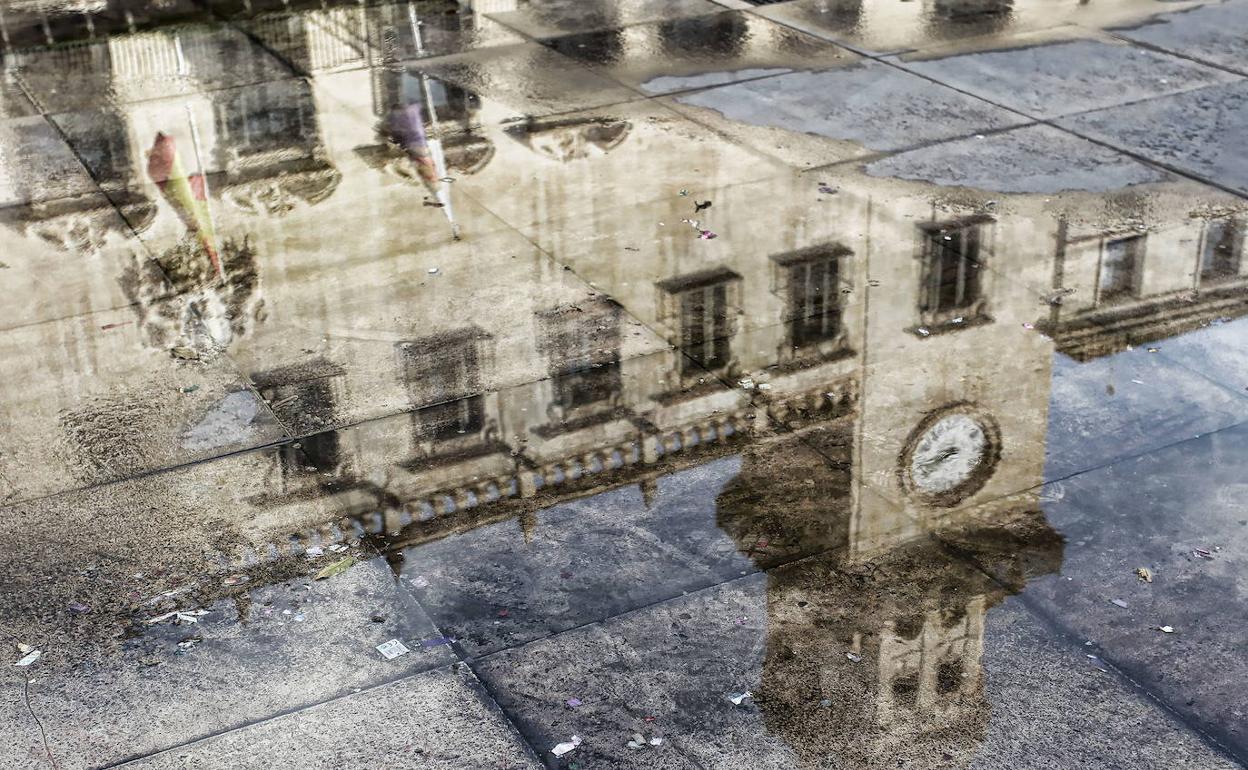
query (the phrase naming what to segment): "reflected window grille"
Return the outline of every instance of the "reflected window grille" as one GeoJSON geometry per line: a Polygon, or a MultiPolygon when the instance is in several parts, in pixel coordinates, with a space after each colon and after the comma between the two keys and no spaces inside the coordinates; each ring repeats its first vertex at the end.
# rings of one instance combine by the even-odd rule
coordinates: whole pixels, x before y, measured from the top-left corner
{"type": "Polygon", "coordinates": [[[669,329],[682,351],[680,369],[682,375],[695,375],[706,369],[715,370],[729,367],[731,360],[731,340],[736,331],[735,318],[740,302],[740,275],[725,268],[715,268],[666,280],[658,284],[662,310],[661,322],[669,329]]]}
{"type": "Polygon", "coordinates": [[[928,319],[937,322],[948,320],[959,315],[967,315],[974,311],[981,299],[981,248],[983,224],[979,222],[923,228],[923,252],[924,272],[921,310],[928,319]]]}
{"type": "Polygon", "coordinates": [[[1244,230],[1241,223],[1233,220],[1220,220],[1208,223],[1202,245],[1199,270],[1201,282],[1212,282],[1234,278],[1239,274],[1244,238],[1244,230]]]}
{"type": "Polygon", "coordinates": [[[1108,240],[1102,250],[1098,283],[1098,302],[1112,302],[1133,296],[1137,293],[1142,270],[1146,237],[1142,234],[1108,240]]]}
{"type": "Polygon", "coordinates": [[[839,282],[839,259],[835,256],[824,256],[819,258],[787,265],[787,310],[790,328],[790,342],[793,347],[798,348],[837,338],[841,331],[841,316],[839,282]]]}
{"type": "Polygon", "coordinates": [[[479,347],[481,336],[475,329],[461,331],[398,344],[401,372],[411,405],[419,407],[412,415],[413,431],[418,440],[444,440],[459,435],[480,433],[484,423],[484,400],[481,394],[481,373],[479,347]]]}
{"type": "Polygon", "coordinates": [[[543,331],[541,346],[547,358],[549,371],[552,379],[554,405],[565,412],[591,406],[618,401],[622,388],[619,365],[621,344],[619,307],[612,302],[588,306],[561,308],[542,314],[540,321],[543,331]]]}

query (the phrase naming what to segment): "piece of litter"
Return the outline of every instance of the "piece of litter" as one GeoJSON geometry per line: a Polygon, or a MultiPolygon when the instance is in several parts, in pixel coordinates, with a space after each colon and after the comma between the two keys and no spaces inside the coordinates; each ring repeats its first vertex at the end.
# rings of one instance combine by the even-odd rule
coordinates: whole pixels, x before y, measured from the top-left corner
{"type": "Polygon", "coordinates": [[[71,613],[78,614],[85,614],[90,612],[90,607],[84,604],[75,602],[69,604],[67,608],[71,613]]]}
{"type": "Polygon", "coordinates": [[[703,202],[699,202],[695,200],[695,213],[708,209],[712,206],[712,201],[708,200],[703,202]]]}
{"type": "Polygon", "coordinates": [[[327,566],[318,572],[315,576],[315,580],[323,580],[338,574],[348,569],[353,565],[355,561],[353,557],[346,557],[327,566]]]}
{"type": "Polygon", "coordinates": [[[826,194],[835,194],[837,191],[837,189],[825,183],[820,182],[817,188],[819,193],[826,194]]]}
{"type": "Polygon", "coordinates": [[[714,239],[718,237],[717,234],[709,230],[699,230],[699,239],[706,240],[714,239]]]}
{"type": "Polygon", "coordinates": [[[1147,350],[1148,353],[1156,353],[1160,351],[1160,347],[1148,347],[1147,350]]]}
{"type": "Polygon", "coordinates": [[[767,383],[762,383],[757,386],[759,390],[767,391],[772,388],[771,384],[767,383]]]}
{"type": "Polygon", "coordinates": [[[918,334],[925,337],[930,335],[930,330],[925,327],[919,327],[915,330],[918,334]]]}
{"type": "Polygon", "coordinates": [[[182,360],[199,360],[200,356],[199,352],[193,348],[185,346],[175,346],[169,351],[174,358],[182,360]]]}
{"type": "Polygon", "coordinates": [[[859,654],[851,652],[847,652],[846,655],[847,659],[854,663],[860,663],[863,657],[859,654]]]}
{"type": "Polygon", "coordinates": [[[175,625],[179,625],[183,623],[198,623],[198,618],[208,614],[208,610],[192,610],[186,611],[176,610],[151,618],[145,622],[149,625],[153,625],[172,618],[175,625]]]}
{"type": "Polygon", "coordinates": [[[319,546],[314,546],[309,548],[305,550],[305,555],[309,557],[318,557],[324,555],[324,549],[319,546]]]}
{"type": "Polygon", "coordinates": [[[224,586],[234,586],[246,583],[249,579],[248,575],[238,574],[236,575],[232,575],[227,577],[222,581],[224,586]]]}
{"type": "Polygon", "coordinates": [[[574,697],[569,699],[565,702],[568,706],[573,708],[581,706],[583,702],[579,699],[574,697]]]}
{"type": "Polygon", "coordinates": [[[1200,558],[1210,559],[1214,558],[1212,554],[1209,550],[1202,548],[1194,548],[1192,554],[1200,558]]]}
{"type": "Polygon", "coordinates": [[[181,393],[192,393],[198,390],[200,386],[196,384],[197,385],[192,385],[181,388],[181,393]]]}
{"type": "Polygon", "coordinates": [[[656,737],[649,738],[649,744],[652,746],[658,746],[662,744],[663,740],[661,737],[656,737]]]}
{"type": "Polygon", "coordinates": [[[433,268],[429,268],[427,272],[430,274],[434,274],[438,273],[439,268],[435,267],[431,267],[433,268]]]}
{"type": "Polygon", "coordinates": [[[445,645],[449,645],[455,640],[450,637],[438,637],[436,638],[429,639],[421,641],[421,646],[424,648],[430,648],[445,645]]]}
{"type": "Polygon", "coordinates": [[[192,649],[203,641],[201,636],[191,636],[177,643],[178,648],[184,651],[192,649]]]}
{"type": "Polygon", "coordinates": [[[334,553],[341,553],[347,551],[347,546],[340,544],[335,544],[328,546],[328,550],[334,553]]]}
{"type": "Polygon", "coordinates": [[[583,742],[579,736],[573,735],[569,741],[557,744],[550,752],[556,756],[562,756],[574,750],[583,742]]]}
{"type": "Polygon", "coordinates": [[[415,587],[420,588],[427,588],[430,584],[428,580],[423,576],[416,576],[412,582],[415,587]]]}
{"type": "Polygon", "coordinates": [[[749,378],[745,378],[737,382],[739,386],[744,389],[749,390],[754,388],[755,384],[753,380],[749,378]]]}
{"type": "Polygon", "coordinates": [[[1167,625],[1163,626],[1159,626],[1158,629],[1164,633],[1169,634],[1174,633],[1174,627],[1167,625]]]}
{"type": "Polygon", "coordinates": [[[1033,329],[1035,328],[1033,323],[1029,322],[1026,322],[1022,324],[1023,328],[1028,329],[1033,329]]]}
{"type": "Polygon", "coordinates": [[[398,639],[392,639],[376,646],[376,648],[383,656],[387,660],[391,660],[405,654],[409,653],[411,650],[398,639]]]}
{"type": "Polygon", "coordinates": [[[1143,567],[1135,569],[1135,574],[1140,581],[1149,583],[1153,582],[1153,576],[1150,569],[1143,567]]]}
{"type": "Polygon", "coordinates": [[[35,649],[30,651],[16,662],[14,665],[18,667],[27,667],[33,664],[41,657],[42,653],[40,650],[35,649]]]}
{"type": "Polygon", "coordinates": [[[739,707],[746,699],[751,697],[753,695],[749,690],[741,693],[733,693],[728,695],[728,700],[739,707]]]}
{"type": "Polygon", "coordinates": [[[35,648],[29,645],[22,643],[17,643],[16,647],[19,653],[26,654],[32,652],[35,648]]]}
{"type": "Polygon", "coordinates": [[[1110,600],[1110,603],[1118,607],[1126,609],[1129,606],[1127,602],[1121,599],[1116,598],[1110,600]]]}

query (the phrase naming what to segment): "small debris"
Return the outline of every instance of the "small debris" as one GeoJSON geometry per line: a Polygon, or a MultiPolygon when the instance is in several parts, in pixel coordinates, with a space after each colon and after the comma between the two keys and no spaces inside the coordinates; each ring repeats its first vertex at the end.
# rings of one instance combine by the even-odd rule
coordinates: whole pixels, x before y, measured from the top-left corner
{"type": "Polygon", "coordinates": [[[328,550],[334,553],[341,553],[347,551],[347,546],[340,544],[335,544],[328,546],[328,550]]]}
{"type": "Polygon", "coordinates": [[[852,652],[847,652],[846,655],[847,659],[854,663],[857,663],[861,662],[862,658],[860,654],[852,652]]]}
{"type": "Polygon", "coordinates": [[[749,390],[754,389],[755,385],[754,381],[750,378],[743,378],[737,383],[742,389],[749,390]]]}
{"type": "Polygon", "coordinates": [[[579,699],[574,697],[569,699],[565,702],[568,706],[574,708],[579,707],[583,702],[579,699]]]}
{"type": "Polygon", "coordinates": [[[639,733],[633,733],[631,740],[628,741],[627,746],[633,749],[639,749],[644,748],[647,744],[646,739],[639,733]]]}
{"type": "Polygon", "coordinates": [[[436,274],[439,272],[439,268],[435,267],[431,267],[426,271],[430,274],[436,274]]]}
{"type": "Polygon", "coordinates": [[[354,564],[355,560],[353,557],[346,557],[327,566],[319,571],[315,576],[315,580],[323,580],[336,575],[347,570],[354,564]]]}
{"type": "Polygon", "coordinates": [[[411,650],[398,639],[392,639],[376,646],[376,648],[383,656],[387,660],[391,660],[405,654],[409,653],[411,650]]]}
{"type": "Polygon", "coordinates": [[[748,690],[741,693],[732,693],[727,696],[729,701],[738,706],[742,705],[746,699],[752,697],[752,693],[748,690]]]}
{"type": "Polygon", "coordinates": [[[386,620],[386,616],[380,613],[375,613],[370,616],[370,621],[374,623],[384,623],[386,620]]]}
{"type": "Polygon", "coordinates": [[[209,613],[208,610],[177,610],[165,613],[150,619],[146,621],[147,625],[153,625],[172,618],[174,625],[180,625],[184,623],[192,624],[197,623],[199,618],[209,613]]]}
{"type": "Polygon", "coordinates": [[[318,546],[314,546],[309,548],[305,550],[305,555],[311,558],[323,556],[324,552],[324,548],[318,546]]]}
{"type": "Polygon", "coordinates": [[[838,192],[837,188],[831,186],[824,182],[819,182],[817,188],[819,193],[826,194],[834,194],[838,192]]]}
{"type": "Polygon", "coordinates": [[[33,664],[42,656],[42,651],[35,649],[31,649],[13,665],[20,667],[27,667],[33,664]]]}
{"type": "Polygon", "coordinates": [[[709,240],[717,238],[717,234],[709,230],[699,230],[699,239],[705,240],[709,240]]]}
{"type": "Polygon", "coordinates": [[[192,393],[197,391],[200,387],[198,384],[194,384],[181,388],[181,393],[192,393]]]}
{"type": "Polygon", "coordinates": [[[832,703],[831,699],[825,699],[820,700],[818,705],[822,708],[826,709],[831,707],[832,703]]]}
{"type": "Polygon", "coordinates": [[[925,337],[930,335],[930,330],[925,327],[917,327],[916,331],[919,335],[925,337]]]}
{"type": "Polygon", "coordinates": [[[1148,353],[1156,353],[1160,351],[1160,347],[1148,347],[1147,350],[1148,353]]]}
{"type": "Polygon", "coordinates": [[[1026,322],[1022,324],[1023,328],[1028,329],[1030,330],[1035,328],[1034,324],[1030,322],[1026,322]]]}
{"type": "Polygon", "coordinates": [[[687,189],[681,189],[678,194],[682,197],[686,197],[690,194],[689,193],[687,189]]]}
{"type": "Polygon", "coordinates": [[[427,588],[430,584],[427,578],[423,576],[418,575],[412,581],[413,585],[417,588],[427,588]]]}
{"type": "Polygon", "coordinates": [[[199,352],[193,348],[185,346],[175,346],[169,351],[174,358],[182,360],[199,360],[200,356],[199,352]]]}
{"type": "Polygon", "coordinates": [[[1214,558],[1212,554],[1209,550],[1202,548],[1193,548],[1193,555],[1199,558],[1210,559],[1214,558]]]}
{"type": "Polygon", "coordinates": [[[1171,634],[1175,632],[1175,629],[1171,626],[1165,625],[1163,626],[1159,626],[1158,629],[1159,630],[1166,634],[1171,634]]]}
{"type": "Polygon", "coordinates": [[[87,605],[77,602],[72,602],[66,607],[72,614],[88,614],[92,609],[87,605]]]}
{"type": "Polygon", "coordinates": [[[454,639],[450,637],[438,637],[424,640],[420,643],[422,648],[431,648],[444,645],[448,645],[453,643],[454,639]]]}
{"type": "Polygon", "coordinates": [[[770,390],[773,386],[769,383],[760,383],[757,387],[759,390],[766,391],[770,390]]]}
{"type": "Polygon", "coordinates": [[[188,651],[203,642],[203,637],[198,634],[187,638],[177,643],[178,648],[183,651],[188,651]]]}
{"type": "Polygon", "coordinates": [[[1135,570],[1135,573],[1139,581],[1149,583],[1153,582],[1153,576],[1150,569],[1144,567],[1140,567],[1135,570]]]}
{"type": "Polygon", "coordinates": [[[247,582],[249,580],[249,576],[242,574],[237,574],[235,575],[231,575],[227,577],[222,581],[223,585],[228,587],[240,585],[247,582]]]}
{"type": "Polygon", "coordinates": [[[661,745],[663,742],[663,738],[657,736],[649,738],[649,744],[656,747],[661,745]]]}
{"type": "Polygon", "coordinates": [[[695,213],[708,209],[712,207],[712,201],[708,200],[703,202],[699,202],[695,200],[695,213]]]}
{"type": "Polygon", "coordinates": [[[577,748],[581,744],[582,740],[579,736],[573,735],[569,741],[557,744],[551,751],[552,754],[558,757],[569,753],[577,748]]]}
{"type": "Polygon", "coordinates": [[[1120,598],[1110,599],[1110,603],[1118,607],[1125,609],[1129,607],[1128,603],[1120,598]]]}

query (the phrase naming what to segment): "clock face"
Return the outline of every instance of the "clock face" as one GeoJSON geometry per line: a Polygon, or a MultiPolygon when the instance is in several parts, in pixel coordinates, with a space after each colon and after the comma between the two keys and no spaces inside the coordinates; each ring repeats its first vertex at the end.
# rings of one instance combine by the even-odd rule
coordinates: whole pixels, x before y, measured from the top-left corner
{"type": "Polygon", "coordinates": [[[990,474],[997,454],[994,442],[995,431],[975,415],[962,411],[953,411],[924,423],[912,438],[908,452],[903,457],[903,473],[912,490],[923,497],[938,498],[946,502],[956,502],[976,490],[990,474]]]}

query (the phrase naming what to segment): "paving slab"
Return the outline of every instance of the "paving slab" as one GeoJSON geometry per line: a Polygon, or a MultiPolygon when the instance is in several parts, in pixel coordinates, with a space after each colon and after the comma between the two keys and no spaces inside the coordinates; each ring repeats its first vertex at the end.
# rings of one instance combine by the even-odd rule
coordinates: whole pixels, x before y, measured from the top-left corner
{"type": "Polygon", "coordinates": [[[1136,26],[1115,28],[1113,34],[1192,59],[1247,74],[1245,63],[1245,33],[1248,29],[1248,23],[1245,19],[1245,5],[1241,2],[1222,2],[1162,15],[1136,26]]]}
{"type": "Polygon", "coordinates": [[[1037,118],[1049,118],[1115,106],[1231,81],[1238,77],[1184,59],[1120,43],[1092,39],[1058,43],[1043,43],[1031,46],[929,59],[903,59],[901,65],[929,78],[1037,118]]]}
{"type": "Polygon", "coordinates": [[[1248,191],[1248,169],[1236,148],[1248,125],[1248,85],[1240,81],[1117,108],[1098,111],[1063,119],[1059,124],[1083,134],[1227,188],[1241,192],[1248,191]]]}
{"type": "Polygon", "coordinates": [[[495,11],[489,14],[490,18],[534,38],[544,38],[668,19],[679,20],[704,14],[722,12],[724,7],[708,0],[632,0],[622,3],[609,0],[537,0],[513,9],[495,11]]]}
{"type": "Polygon", "coordinates": [[[281,717],[276,718],[132,762],[125,767],[173,770],[177,768],[267,768],[276,764],[325,769],[394,767],[417,768],[542,768],[473,676],[465,671],[437,669],[281,717]]]}

